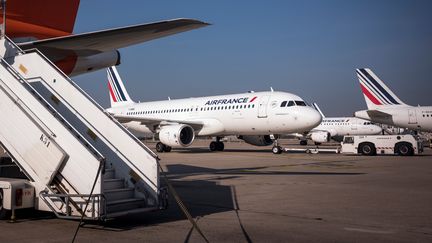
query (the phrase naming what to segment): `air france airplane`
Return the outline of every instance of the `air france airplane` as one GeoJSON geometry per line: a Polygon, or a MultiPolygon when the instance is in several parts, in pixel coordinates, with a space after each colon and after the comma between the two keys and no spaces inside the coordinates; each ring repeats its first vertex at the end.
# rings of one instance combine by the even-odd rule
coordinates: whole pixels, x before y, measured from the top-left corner
{"type": "Polygon", "coordinates": [[[375,122],[421,131],[432,132],[432,106],[418,106],[416,107],[408,105],[401,101],[370,69],[364,68],[356,70],[360,85],[368,108],[369,109],[355,112],[355,116],[375,122]]]}
{"type": "Polygon", "coordinates": [[[247,143],[257,146],[268,146],[274,144],[272,151],[280,154],[281,148],[276,141],[279,134],[294,133],[302,133],[310,130],[318,125],[322,118],[318,111],[307,105],[299,96],[285,92],[256,92],[204,97],[136,103],[131,100],[115,67],[111,67],[107,69],[111,108],[106,110],[133,132],[158,134],[160,142],[156,146],[157,152],[170,152],[172,147],[186,147],[192,144],[196,136],[209,136],[216,137],[216,141],[212,141],[209,147],[211,151],[224,151],[224,144],[220,140],[223,136],[236,135],[247,143]]]}
{"type": "Polygon", "coordinates": [[[379,134],[383,131],[381,127],[370,122],[370,121],[354,117],[326,117],[315,102],[313,105],[320,113],[323,119],[320,125],[312,129],[306,136],[299,134],[300,140],[300,145],[307,145],[307,140],[308,138],[315,142],[318,145],[324,142],[328,142],[332,139],[339,141],[341,141],[343,136],[348,135],[374,135],[379,134]]]}

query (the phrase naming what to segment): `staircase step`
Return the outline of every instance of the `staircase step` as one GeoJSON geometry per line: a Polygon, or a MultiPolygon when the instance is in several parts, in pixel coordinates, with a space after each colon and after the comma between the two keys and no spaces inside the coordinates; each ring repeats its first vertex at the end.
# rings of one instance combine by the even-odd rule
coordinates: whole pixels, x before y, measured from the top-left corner
{"type": "Polygon", "coordinates": [[[103,178],[106,179],[114,179],[115,177],[115,170],[112,168],[108,168],[110,169],[105,169],[105,172],[103,178]]]}
{"type": "Polygon", "coordinates": [[[123,211],[107,213],[106,217],[109,218],[114,218],[116,217],[128,215],[140,213],[147,212],[155,211],[159,209],[158,207],[141,207],[143,208],[139,208],[123,211]]]}
{"type": "Polygon", "coordinates": [[[104,194],[107,201],[108,202],[120,200],[133,198],[134,196],[134,188],[119,188],[121,189],[116,189],[104,190],[104,194]]]}
{"type": "Polygon", "coordinates": [[[124,180],[122,179],[117,179],[113,178],[115,179],[104,179],[103,181],[105,190],[118,189],[123,188],[125,187],[124,180]]]}
{"type": "Polygon", "coordinates": [[[145,207],[146,203],[145,199],[133,198],[129,198],[131,199],[126,199],[113,201],[107,202],[107,214],[110,214],[118,212],[127,211],[133,210],[145,207]]]}

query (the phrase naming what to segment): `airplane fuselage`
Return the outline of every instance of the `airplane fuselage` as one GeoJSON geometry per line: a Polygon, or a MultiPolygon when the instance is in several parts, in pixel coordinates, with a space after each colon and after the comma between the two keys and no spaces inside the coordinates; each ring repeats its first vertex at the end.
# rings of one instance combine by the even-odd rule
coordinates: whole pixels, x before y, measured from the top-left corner
{"type": "MultiPolygon", "coordinates": [[[[282,92],[254,92],[252,93],[246,93],[227,95],[193,98],[137,103],[126,106],[111,108],[107,111],[115,115],[141,117],[147,119],[168,120],[198,121],[202,122],[204,126],[194,128],[197,136],[253,135],[278,134],[309,131],[320,123],[321,117],[319,113],[314,109],[304,104],[302,99],[298,96],[290,93],[282,92]],[[285,106],[289,101],[293,101],[295,105],[289,106],[285,106]],[[284,101],[287,101],[283,107],[281,106],[284,101]]],[[[133,121],[124,124],[127,128],[137,132],[146,133],[157,133],[160,126],[160,124],[153,126],[143,125],[138,121],[133,121]]]]}
{"type": "Polygon", "coordinates": [[[370,135],[379,134],[382,130],[380,126],[371,123],[370,121],[353,117],[324,117],[320,125],[313,129],[311,132],[318,131],[328,131],[332,137],[338,136],[353,135],[370,135]]]}
{"type": "Polygon", "coordinates": [[[409,106],[402,106],[398,107],[372,110],[365,110],[356,112],[354,116],[361,118],[373,121],[374,122],[386,124],[404,128],[407,128],[420,131],[425,131],[432,132],[432,106],[421,106],[417,107],[409,106]],[[374,112],[375,111],[382,112],[380,113],[374,112]]]}

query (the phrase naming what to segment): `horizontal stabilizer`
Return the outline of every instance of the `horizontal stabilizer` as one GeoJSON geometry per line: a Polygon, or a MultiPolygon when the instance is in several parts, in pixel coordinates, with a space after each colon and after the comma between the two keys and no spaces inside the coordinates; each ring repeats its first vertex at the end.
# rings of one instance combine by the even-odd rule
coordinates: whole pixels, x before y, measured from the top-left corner
{"type": "Polygon", "coordinates": [[[367,110],[367,115],[368,113],[369,117],[374,118],[387,118],[391,117],[391,114],[386,113],[378,110],[367,110]]]}

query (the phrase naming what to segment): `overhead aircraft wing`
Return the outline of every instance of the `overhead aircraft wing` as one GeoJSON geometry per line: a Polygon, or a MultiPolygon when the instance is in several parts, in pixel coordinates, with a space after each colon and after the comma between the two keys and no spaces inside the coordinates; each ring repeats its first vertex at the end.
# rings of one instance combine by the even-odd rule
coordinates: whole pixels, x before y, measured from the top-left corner
{"type": "Polygon", "coordinates": [[[175,19],[164,21],[130,26],[99,31],[52,38],[34,41],[19,43],[18,45],[23,49],[37,48],[51,59],[60,59],[64,56],[70,55],[72,51],[76,56],[87,56],[114,50],[147,41],[187,31],[203,27],[210,24],[198,20],[190,19],[175,19]]]}
{"type": "Polygon", "coordinates": [[[386,113],[382,111],[376,110],[368,110],[366,111],[369,116],[369,117],[374,118],[390,118],[391,116],[391,114],[386,113]]]}
{"type": "Polygon", "coordinates": [[[167,119],[160,119],[137,116],[114,115],[114,116],[120,123],[124,123],[133,121],[137,121],[141,122],[141,124],[149,126],[151,125],[160,124],[162,125],[167,124],[174,123],[185,124],[189,125],[193,127],[201,127],[205,124],[201,121],[197,120],[187,120],[167,119]]]}

